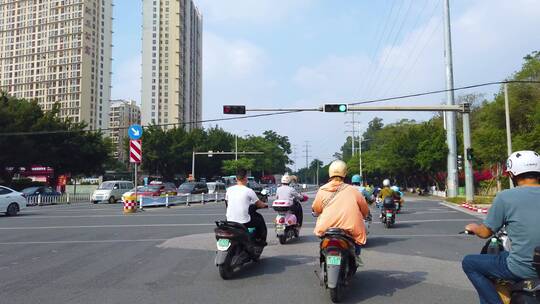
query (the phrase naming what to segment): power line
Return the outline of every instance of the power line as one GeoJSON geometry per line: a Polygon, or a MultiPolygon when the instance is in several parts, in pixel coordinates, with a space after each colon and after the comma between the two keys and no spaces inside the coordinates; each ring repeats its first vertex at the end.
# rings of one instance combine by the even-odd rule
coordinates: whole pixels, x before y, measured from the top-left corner
{"type": "MultiPolygon", "coordinates": [[[[510,81],[499,81],[489,82],[473,85],[458,87],[450,90],[448,89],[425,92],[377,99],[367,100],[348,104],[351,105],[357,105],[381,102],[429,95],[444,93],[450,91],[456,91],[492,85],[519,83],[524,84],[540,84],[540,81],[523,81],[519,80],[517,81],[514,80],[510,81]]],[[[307,110],[290,110],[292,111],[277,112],[235,117],[203,120],[191,122],[184,122],[143,126],[145,128],[153,126],[159,127],[168,126],[174,126],[191,124],[225,121],[248,119],[252,118],[273,116],[304,112],[307,110]]],[[[11,136],[32,135],[55,134],[85,132],[95,132],[112,130],[113,128],[103,128],[105,129],[83,130],[59,130],[45,131],[23,132],[14,132],[0,133],[0,136],[11,136]]],[[[129,127],[120,127],[115,129],[126,129],[129,127]]]]}
{"type": "Polygon", "coordinates": [[[398,39],[403,29],[405,24],[408,19],[409,13],[412,6],[412,0],[410,0],[407,8],[405,12],[404,17],[402,21],[400,26],[398,28],[392,44],[391,45],[390,49],[385,55],[384,61],[383,62],[381,66],[381,72],[379,73],[374,77],[375,79],[372,85],[371,86],[371,90],[374,90],[378,83],[381,76],[384,71],[382,70],[388,61],[394,49],[398,39]]]}
{"type": "MultiPolygon", "coordinates": [[[[143,128],[146,128],[154,126],[158,127],[175,126],[203,123],[215,122],[235,120],[263,117],[278,115],[290,114],[292,113],[303,112],[303,110],[294,110],[296,111],[276,112],[244,116],[224,118],[203,120],[199,121],[189,122],[183,122],[163,124],[158,124],[143,126],[143,128]]],[[[121,129],[119,130],[124,130],[130,127],[120,127],[118,128],[108,128],[88,130],[60,130],[44,131],[22,132],[16,132],[0,133],[0,136],[10,136],[33,135],[56,134],[68,133],[89,132],[100,132],[121,129]]]]}
{"type": "Polygon", "coordinates": [[[451,89],[445,89],[441,90],[431,91],[420,93],[415,93],[413,94],[396,96],[392,97],[375,99],[351,103],[348,105],[357,105],[373,103],[401,99],[430,95],[448,92],[451,91],[457,91],[486,86],[503,84],[508,83],[517,83],[540,84],[540,81],[498,81],[494,82],[488,82],[479,84],[460,87],[455,88],[451,89]]]}

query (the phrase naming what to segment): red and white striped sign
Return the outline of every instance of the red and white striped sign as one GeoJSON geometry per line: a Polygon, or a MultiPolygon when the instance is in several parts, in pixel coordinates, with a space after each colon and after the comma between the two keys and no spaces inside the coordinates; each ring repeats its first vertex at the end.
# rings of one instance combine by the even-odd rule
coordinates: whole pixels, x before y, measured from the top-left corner
{"type": "Polygon", "coordinates": [[[142,160],[142,141],[140,140],[130,140],[130,163],[135,163],[140,164],[142,160]]]}

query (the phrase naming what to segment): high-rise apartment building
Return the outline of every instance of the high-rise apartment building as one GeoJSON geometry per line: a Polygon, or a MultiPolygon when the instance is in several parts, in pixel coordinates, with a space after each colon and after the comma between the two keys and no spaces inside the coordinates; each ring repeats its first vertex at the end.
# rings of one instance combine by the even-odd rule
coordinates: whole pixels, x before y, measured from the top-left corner
{"type": "Polygon", "coordinates": [[[0,90],[19,98],[36,99],[44,110],[50,110],[55,103],[60,103],[60,117],[71,118],[75,122],[85,121],[92,129],[107,128],[109,120],[108,116],[111,81],[112,35],[112,0],[0,0],[0,90]]]}
{"type": "Polygon", "coordinates": [[[127,161],[126,150],[124,144],[128,136],[128,127],[133,124],[141,124],[141,114],[139,106],[134,101],[122,100],[112,100],[110,103],[110,113],[109,132],[113,145],[116,149],[114,155],[117,159],[123,162],[127,161]]]}
{"type": "Polygon", "coordinates": [[[202,119],[202,16],[192,0],[143,0],[142,91],[142,121],[144,125],[153,124],[167,124],[178,123],[185,124],[187,129],[200,127],[202,123],[194,123],[202,119]]]}

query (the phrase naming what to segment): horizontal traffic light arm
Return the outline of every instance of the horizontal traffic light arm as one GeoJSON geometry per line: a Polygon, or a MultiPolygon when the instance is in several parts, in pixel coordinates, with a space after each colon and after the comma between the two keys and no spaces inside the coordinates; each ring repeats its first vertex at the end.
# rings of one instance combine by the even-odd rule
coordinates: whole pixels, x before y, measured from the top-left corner
{"type": "MultiPolygon", "coordinates": [[[[336,113],[343,112],[351,112],[374,111],[407,111],[416,112],[414,111],[423,112],[451,112],[470,113],[470,104],[459,104],[457,105],[442,105],[420,106],[375,106],[353,105],[347,105],[346,111],[335,111],[336,113]]],[[[315,108],[244,108],[246,112],[325,112],[325,106],[330,106],[334,107],[344,104],[328,104],[315,108]]],[[[240,114],[238,113],[224,113],[227,114],[240,114]]],[[[224,106],[224,108],[228,106],[224,106]]]]}

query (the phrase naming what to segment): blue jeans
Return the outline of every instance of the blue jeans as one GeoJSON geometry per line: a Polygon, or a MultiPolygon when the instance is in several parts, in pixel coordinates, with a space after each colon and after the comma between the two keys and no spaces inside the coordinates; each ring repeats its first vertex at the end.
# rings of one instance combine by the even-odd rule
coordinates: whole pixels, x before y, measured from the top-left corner
{"type": "Polygon", "coordinates": [[[509,254],[508,252],[504,252],[498,255],[487,254],[471,255],[465,256],[462,262],[463,270],[477,291],[481,304],[503,304],[495,288],[494,284],[489,278],[496,278],[513,281],[517,281],[522,279],[512,273],[508,268],[506,260],[509,254]]]}
{"type": "Polygon", "coordinates": [[[355,253],[357,256],[360,255],[362,247],[362,246],[355,243],[355,253]]]}

